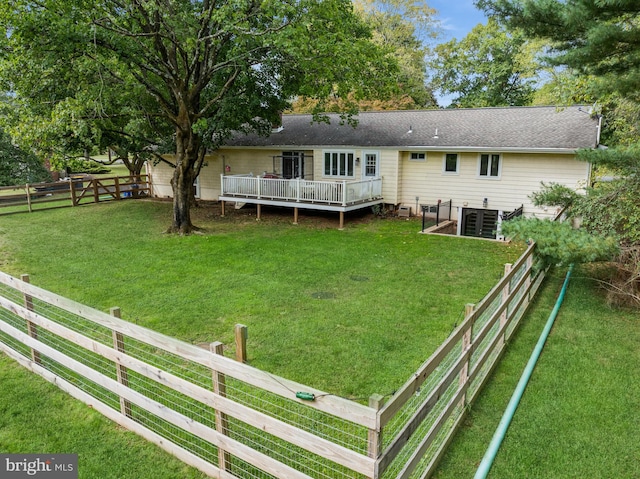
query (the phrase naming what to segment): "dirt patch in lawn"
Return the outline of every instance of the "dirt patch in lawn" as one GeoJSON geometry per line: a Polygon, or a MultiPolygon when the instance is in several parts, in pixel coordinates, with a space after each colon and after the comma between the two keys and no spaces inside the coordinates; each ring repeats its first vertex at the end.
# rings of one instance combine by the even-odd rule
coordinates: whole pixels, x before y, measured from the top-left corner
{"type": "MultiPolygon", "coordinates": [[[[193,224],[199,225],[203,223],[220,222],[240,224],[257,221],[257,209],[256,205],[247,204],[239,209],[235,209],[233,204],[225,204],[225,217],[221,216],[221,204],[216,202],[201,202],[191,211],[193,224]]],[[[323,211],[299,209],[298,220],[298,225],[320,229],[339,228],[339,213],[323,211]]],[[[261,209],[261,217],[259,221],[268,224],[292,224],[294,220],[294,212],[293,208],[276,207],[263,205],[261,209]]],[[[399,218],[394,215],[388,215],[383,218],[373,212],[371,208],[363,208],[363,209],[345,213],[345,227],[355,224],[369,223],[373,221],[382,219],[389,220],[407,221],[409,218],[399,218]]],[[[410,221],[419,221],[419,218],[411,217],[410,221]]]]}

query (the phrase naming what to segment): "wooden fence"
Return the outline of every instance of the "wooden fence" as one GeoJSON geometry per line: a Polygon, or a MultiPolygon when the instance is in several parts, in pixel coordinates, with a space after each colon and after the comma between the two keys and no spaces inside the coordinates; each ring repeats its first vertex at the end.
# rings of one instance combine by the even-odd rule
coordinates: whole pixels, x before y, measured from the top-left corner
{"type": "Polygon", "coordinates": [[[464,414],[465,406],[474,399],[498,358],[545,274],[533,267],[534,249],[532,245],[513,266],[507,266],[505,275],[477,307],[468,306],[465,321],[385,405],[382,397],[372,396],[367,406],[269,374],[222,355],[223,344],[213,342],[207,350],[163,335],[120,319],[117,307],[108,315],[29,284],[27,275],[20,280],[0,272],[0,350],[121,425],[137,433],[209,475],[223,479],[250,478],[308,479],[313,478],[428,478],[464,414]]]}
{"type": "Polygon", "coordinates": [[[3,213],[32,212],[38,210],[75,206],[82,204],[142,197],[149,196],[151,188],[149,175],[141,175],[137,177],[124,176],[120,177],[98,178],[73,178],[63,181],[0,187],[0,209],[4,209],[3,213]]]}

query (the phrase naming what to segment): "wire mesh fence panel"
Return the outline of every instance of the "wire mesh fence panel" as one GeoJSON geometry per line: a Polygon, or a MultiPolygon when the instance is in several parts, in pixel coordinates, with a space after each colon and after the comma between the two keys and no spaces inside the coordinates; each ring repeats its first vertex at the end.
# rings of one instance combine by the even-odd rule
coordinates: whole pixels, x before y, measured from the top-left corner
{"type": "Polygon", "coordinates": [[[543,276],[532,265],[533,245],[512,266],[506,265],[504,276],[479,304],[468,311],[464,321],[450,336],[436,353],[416,372],[413,387],[410,381],[404,390],[415,390],[412,394],[398,393],[389,402],[402,400],[401,405],[389,405],[379,413],[383,428],[382,435],[383,451],[378,463],[384,479],[424,478],[430,475],[464,415],[466,406],[474,399],[498,360],[505,346],[505,335],[513,331],[529,304],[532,292],[543,276]],[[388,410],[395,411],[389,418],[388,410]]]}
{"type": "Polygon", "coordinates": [[[545,274],[531,259],[531,247],[477,307],[468,311],[463,322],[390,400],[371,407],[336,397],[261,371],[221,355],[223,347],[213,344],[207,349],[184,343],[119,319],[115,311],[110,315],[80,305],[0,272],[0,347],[25,359],[23,363],[52,381],[61,380],[66,391],[81,391],[76,396],[86,401],[99,401],[101,412],[155,442],[208,474],[242,478],[277,479],[389,479],[420,478],[428,476],[462,418],[466,407],[479,391],[502,352],[506,338],[514,330],[545,274]]]}
{"type": "Polygon", "coordinates": [[[26,358],[38,349],[37,371],[46,370],[66,384],[65,388],[79,391],[173,445],[172,451],[184,451],[236,477],[312,477],[332,479],[359,479],[373,476],[373,459],[368,458],[368,435],[376,414],[355,402],[346,416],[364,413],[369,416],[368,424],[341,417],[341,409],[347,402],[259,371],[195,346],[180,342],[70,301],[2,274],[0,278],[0,342],[26,358]],[[308,390],[310,402],[302,401],[295,392],[308,390]]]}

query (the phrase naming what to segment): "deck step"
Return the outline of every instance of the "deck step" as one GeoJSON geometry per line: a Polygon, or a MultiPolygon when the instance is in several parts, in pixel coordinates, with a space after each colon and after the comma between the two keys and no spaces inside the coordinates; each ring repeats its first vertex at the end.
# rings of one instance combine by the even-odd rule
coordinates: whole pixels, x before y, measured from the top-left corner
{"type": "Polygon", "coordinates": [[[246,205],[246,202],[236,202],[235,204],[235,208],[236,210],[240,209],[246,205]]]}

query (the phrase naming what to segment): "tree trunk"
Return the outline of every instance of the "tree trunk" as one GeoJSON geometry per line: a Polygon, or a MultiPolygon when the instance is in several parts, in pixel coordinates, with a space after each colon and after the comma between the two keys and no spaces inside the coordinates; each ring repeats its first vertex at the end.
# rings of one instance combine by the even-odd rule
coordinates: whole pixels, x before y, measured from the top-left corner
{"type": "Polygon", "coordinates": [[[177,128],[176,135],[176,165],[171,183],[173,190],[173,213],[172,224],[168,232],[183,234],[189,234],[199,228],[195,228],[191,221],[190,210],[192,204],[193,192],[193,185],[198,164],[203,161],[204,155],[203,145],[198,135],[193,132],[189,127],[184,128],[177,128]]]}
{"type": "Polygon", "coordinates": [[[189,180],[190,176],[184,169],[176,167],[172,181],[173,191],[173,210],[172,225],[169,231],[174,233],[185,234],[190,234],[194,228],[191,222],[190,212],[191,200],[191,192],[193,181],[189,180]]]}

